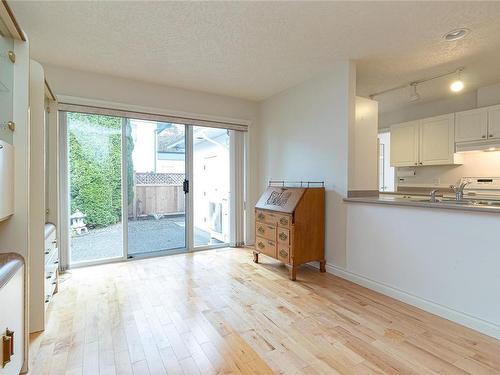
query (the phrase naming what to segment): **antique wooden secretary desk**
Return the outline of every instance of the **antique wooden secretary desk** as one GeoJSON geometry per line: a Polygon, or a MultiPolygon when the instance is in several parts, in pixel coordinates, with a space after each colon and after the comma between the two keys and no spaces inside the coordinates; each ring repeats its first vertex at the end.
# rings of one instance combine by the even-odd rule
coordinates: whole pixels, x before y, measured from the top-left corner
{"type": "Polygon", "coordinates": [[[280,261],[288,266],[291,281],[296,279],[296,271],[299,265],[313,261],[318,261],[320,265],[320,271],[325,272],[324,242],[325,234],[324,218],[325,214],[325,191],[323,182],[300,182],[270,181],[268,187],[260,198],[255,207],[255,220],[256,240],[254,254],[254,262],[258,263],[260,253],[264,254],[280,261]]]}

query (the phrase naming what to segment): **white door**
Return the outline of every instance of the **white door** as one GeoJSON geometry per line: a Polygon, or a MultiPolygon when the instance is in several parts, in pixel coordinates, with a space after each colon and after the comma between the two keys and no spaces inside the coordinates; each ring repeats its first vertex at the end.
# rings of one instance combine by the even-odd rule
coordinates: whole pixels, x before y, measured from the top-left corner
{"type": "Polygon", "coordinates": [[[408,122],[391,126],[390,131],[390,158],[392,167],[415,166],[418,164],[418,151],[419,121],[408,122]]]}
{"type": "Polygon", "coordinates": [[[500,139],[500,106],[492,106],[494,107],[489,107],[488,114],[488,138],[493,139],[500,139]]]}
{"type": "Polygon", "coordinates": [[[453,164],[454,150],[454,114],[444,115],[421,120],[420,127],[420,152],[419,165],[434,165],[453,164]]]}
{"type": "Polygon", "coordinates": [[[485,108],[475,109],[456,113],[455,126],[455,142],[460,142],[475,141],[487,138],[488,112],[485,108]]]}

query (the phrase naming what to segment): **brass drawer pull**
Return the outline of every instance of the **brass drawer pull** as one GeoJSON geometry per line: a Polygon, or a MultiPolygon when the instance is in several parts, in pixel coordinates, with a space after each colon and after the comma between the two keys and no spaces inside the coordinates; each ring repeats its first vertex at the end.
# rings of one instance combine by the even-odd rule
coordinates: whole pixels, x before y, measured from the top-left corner
{"type": "Polygon", "coordinates": [[[265,248],[265,244],[261,242],[259,242],[258,245],[259,248],[261,249],[265,248]]]}
{"type": "Polygon", "coordinates": [[[257,231],[261,234],[264,234],[265,232],[265,231],[264,227],[260,226],[259,226],[257,231]]]}
{"type": "Polygon", "coordinates": [[[258,219],[261,220],[262,220],[266,217],[265,216],[263,213],[259,213],[258,215],[258,219]]]}
{"type": "Polygon", "coordinates": [[[287,233],[281,232],[279,235],[280,240],[284,241],[287,240],[288,236],[285,234],[287,233]]]}
{"type": "Polygon", "coordinates": [[[280,224],[283,225],[288,225],[288,223],[289,223],[287,218],[283,217],[281,218],[280,219],[280,224]]]}
{"type": "Polygon", "coordinates": [[[288,253],[284,250],[282,248],[279,253],[282,258],[284,258],[288,257],[288,253]]]}

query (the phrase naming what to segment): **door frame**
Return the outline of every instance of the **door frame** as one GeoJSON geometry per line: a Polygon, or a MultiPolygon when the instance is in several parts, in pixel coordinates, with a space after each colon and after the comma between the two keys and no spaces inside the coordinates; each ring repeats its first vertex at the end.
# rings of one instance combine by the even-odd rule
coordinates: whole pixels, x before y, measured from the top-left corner
{"type": "Polygon", "coordinates": [[[247,183],[246,155],[248,137],[243,134],[236,136],[236,131],[230,131],[230,179],[231,183],[230,204],[230,242],[219,244],[199,246],[194,246],[194,209],[192,189],[193,185],[193,127],[198,125],[182,123],[185,127],[186,152],[185,156],[186,166],[185,173],[190,185],[189,192],[185,194],[185,228],[186,232],[184,248],[157,251],[135,255],[129,259],[128,252],[128,186],[125,182],[127,178],[126,140],[126,121],[134,116],[122,117],[121,137],[121,144],[122,166],[121,170],[122,190],[122,256],[70,264],[69,218],[70,214],[69,199],[69,156],[67,118],[67,112],[73,112],[68,110],[59,110],[59,162],[60,174],[59,185],[61,207],[60,212],[60,248],[61,270],[139,259],[193,252],[242,245],[244,236],[244,230],[246,193],[243,185],[247,183]]]}

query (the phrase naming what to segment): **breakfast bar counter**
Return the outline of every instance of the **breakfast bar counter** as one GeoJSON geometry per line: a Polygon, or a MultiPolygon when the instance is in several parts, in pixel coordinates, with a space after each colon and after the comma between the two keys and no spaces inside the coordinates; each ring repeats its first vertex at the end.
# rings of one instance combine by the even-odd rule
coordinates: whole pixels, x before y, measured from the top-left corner
{"type": "Polygon", "coordinates": [[[438,209],[445,209],[465,211],[500,213],[500,201],[495,201],[476,199],[471,199],[467,198],[462,201],[456,201],[450,198],[438,198],[438,201],[432,202],[428,197],[420,196],[409,196],[380,194],[380,196],[345,198],[343,202],[354,203],[362,203],[375,204],[390,205],[414,207],[438,209]]]}

